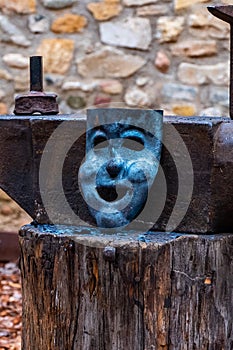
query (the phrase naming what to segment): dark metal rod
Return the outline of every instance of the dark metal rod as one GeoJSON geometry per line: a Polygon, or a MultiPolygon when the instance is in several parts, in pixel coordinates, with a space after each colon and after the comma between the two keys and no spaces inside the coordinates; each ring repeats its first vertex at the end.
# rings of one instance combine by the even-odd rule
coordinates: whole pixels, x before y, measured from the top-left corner
{"type": "Polygon", "coordinates": [[[43,67],[42,56],[34,56],[30,57],[30,91],[35,91],[42,92],[43,90],[43,67]]]}

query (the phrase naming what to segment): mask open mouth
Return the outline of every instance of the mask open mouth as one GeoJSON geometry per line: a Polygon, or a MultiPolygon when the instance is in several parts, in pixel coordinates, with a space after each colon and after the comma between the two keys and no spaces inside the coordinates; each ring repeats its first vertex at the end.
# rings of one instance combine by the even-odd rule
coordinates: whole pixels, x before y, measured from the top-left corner
{"type": "Polygon", "coordinates": [[[129,186],[122,184],[118,184],[116,185],[105,186],[100,185],[96,187],[96,189],[100,197],[104,200],[108,202],[113,202],[117,200],[120,200],[125,197],[127,193],[131,192],[132,190],[129,186]]]}

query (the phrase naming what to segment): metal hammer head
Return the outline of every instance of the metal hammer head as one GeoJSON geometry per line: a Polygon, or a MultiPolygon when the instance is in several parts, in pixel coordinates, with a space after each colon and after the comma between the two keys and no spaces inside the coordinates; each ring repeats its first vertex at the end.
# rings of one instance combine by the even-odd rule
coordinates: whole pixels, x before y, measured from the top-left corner
{"type": "Polygon", "coordinates": [[[59,113],[58,105],[56,99],[57,95],[53,93],[43,93],[43,67],[42,56],[31,56],[30,59],[30,92],[27,94],[23,94],[16,96],[15,100],[15,104],[14,115],[31,115],[35,113],[39,113],[43,115],[54,115],[59,113]]]}

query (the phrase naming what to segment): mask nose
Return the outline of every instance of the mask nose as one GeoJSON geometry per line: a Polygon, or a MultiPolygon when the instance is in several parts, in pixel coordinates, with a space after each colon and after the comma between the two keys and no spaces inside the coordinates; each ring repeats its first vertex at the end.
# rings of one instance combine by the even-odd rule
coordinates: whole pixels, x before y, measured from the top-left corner
{"type": "Polygon", "coordinates": [[[124,162],[123,160],[118,158],[114,158],[109,161],[106,167],[106,169],[111,178],[116,178],[120,173],[123,170],[124,166],[124,162]]]}

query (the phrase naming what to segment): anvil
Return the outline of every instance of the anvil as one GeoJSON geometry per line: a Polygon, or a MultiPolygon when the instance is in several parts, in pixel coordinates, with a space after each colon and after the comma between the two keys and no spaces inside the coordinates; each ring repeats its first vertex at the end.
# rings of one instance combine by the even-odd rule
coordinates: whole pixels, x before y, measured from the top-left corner
{"type": "MultiPolygon", "coordinates": [[[[148,217],[144,219],[143,225],[155,231],[166,231],[174,228],[177,232],[194,233],[214,233],[233,232],[233,121],[227,118],[205,117],[186,118],[182,117],[165,117],[163,144],[159,171],[151,191],[154,191],[156,200],[148,217]],[[160,192],[166,181],[165,202],[161,213],[155,221],[160,200],[165,194],[160,192]],[[177,226],[167,225],[172,214],[177,226]],[[181,213],[181,222],[175,220],[181,213]]],[[[76,224],[64,208],[63,203],[65,197],[75,215],[84,222],[92,222],[87,206],[81,194],[77,176],[79,168],[85,156],[85,142],[86,120],[81,115],[31,116],[1,116],[0,121],[1,138],[0,143],[1,150],[0,187],[9,195],[31,216],[35,223],[42,224],[50,223],[57,224],[76,224]],[[62,128],[62,133],[56,135],[52,141],[50,151],[46,149],[51,136],[64,122],[66,127],[62,128]],[[41,165],[44,157],[48,157],[42,172],[44,181],[41,187],[41,165]],[[80,136],[71,146],[70,141],[78,132],[80,136]],[[46,193],[47,201],[47,210],[42,199],[46,193]],[[51,222],[46,210],[53,213],[51,222]],[[68,145],[68,151],[64,149],[64,145],[68,145]]],[[[137,110],[134,117],[137,118],[137,110]]]]}

